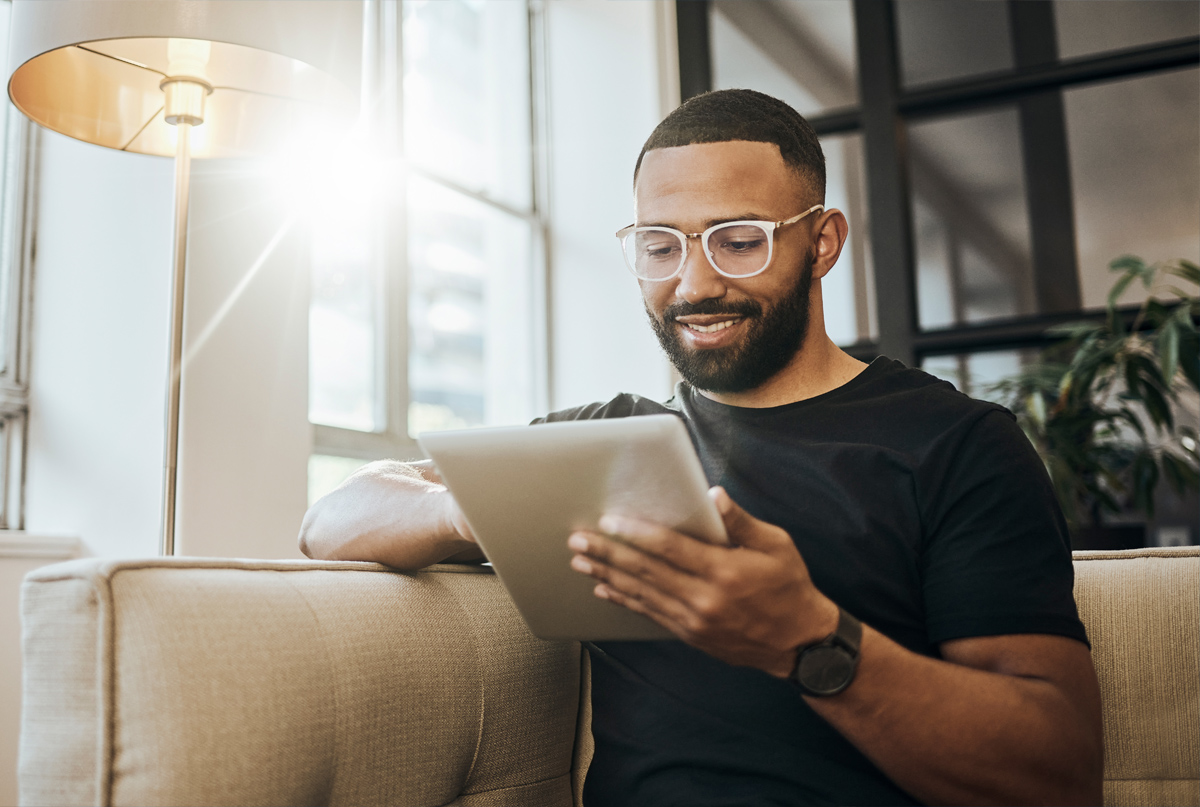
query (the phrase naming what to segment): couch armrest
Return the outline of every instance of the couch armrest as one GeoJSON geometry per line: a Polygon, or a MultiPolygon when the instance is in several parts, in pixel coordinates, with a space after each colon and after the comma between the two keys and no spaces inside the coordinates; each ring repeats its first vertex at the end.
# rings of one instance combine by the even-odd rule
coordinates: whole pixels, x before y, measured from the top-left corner
{"type": "Polygon", "coordinates": [[[1104,804],[1108,807],[1124,805],[1200,805],[1200,641],[1196,632],[1200,619],[1200,548],[1194,547],[1075,552],[1076,600],[1089,635],[1102,698],[1105,749],[1104,804]]]}
{"type": "Polygon", "coordinates": [[[485,567],[441,566],[410,575],[375,564],[301,561],[268,562],[173,558],[135,561],[77,560],[40,569],[27,578],[22,591],[24,682],[19,778],[21,804],[312,804],[463,805],[572,804],[571,768],[579,703],[580,649],[576,643],[543,642],[530,635],[501,586],[485,567]]]}

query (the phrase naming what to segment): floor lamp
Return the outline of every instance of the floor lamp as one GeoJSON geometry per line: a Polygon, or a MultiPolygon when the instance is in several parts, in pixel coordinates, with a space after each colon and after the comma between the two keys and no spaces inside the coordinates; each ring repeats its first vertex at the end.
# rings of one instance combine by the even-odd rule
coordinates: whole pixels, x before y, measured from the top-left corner
{"type": "Polygon", "coordinates": [[[358,104],[362,40],[362,3],[339,0],[45,0],[14,0],[12,7],[9,94],[16,107],[37,124],[82,141],[124,151],[171,157],[175,159],[175,202],[169,376],[167,397],[161,545],[162,555],[174,555],[190,165],[191,158],[249,157],[272,153],[300,137],[330,143],[341,126],[351,123],[358,104]]]}

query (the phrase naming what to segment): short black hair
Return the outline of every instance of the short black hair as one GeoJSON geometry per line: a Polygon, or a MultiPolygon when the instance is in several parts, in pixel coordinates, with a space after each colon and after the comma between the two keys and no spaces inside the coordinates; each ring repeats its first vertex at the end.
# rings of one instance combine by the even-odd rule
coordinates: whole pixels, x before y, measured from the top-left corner
{"type": "Polygon", "coordinates": [[[811,183],[820,201],[824,200],[826,178],[824,157],[817,135],[809,123],[787,103],[763,93],[747,89],[728,89],[709,92],[691,98],[671,112],[654,130],[645,143],[635,165],[634,178],[635,185],[644,156],[649,150],[707,143],[742,141],[773,143],[778,147],[784,162],[811,183]]]}

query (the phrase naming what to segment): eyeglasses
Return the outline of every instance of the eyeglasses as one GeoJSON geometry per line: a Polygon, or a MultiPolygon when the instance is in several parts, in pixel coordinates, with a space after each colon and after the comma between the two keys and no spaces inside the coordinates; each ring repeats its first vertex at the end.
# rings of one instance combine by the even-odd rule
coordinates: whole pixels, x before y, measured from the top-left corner
{"type": "Polygon", "coordinates": [[[715,225],[700,233],[687,234],[673,228],[656,226],[640,227],[632,225],[616,232],[616,236],[621,243],[626,264],[637,278],[650,281],[664,281],[672,279],[680,273],[686,261],[689,239],[700,238],[707,260],[719,274],[732,278],[748,278],[762,273],[769,266],[773,253],[773,234],[777,229],[797,222],[815,212],[824,210],[823,205],[817,205],[785,221],[735,221],[715,225]]]}

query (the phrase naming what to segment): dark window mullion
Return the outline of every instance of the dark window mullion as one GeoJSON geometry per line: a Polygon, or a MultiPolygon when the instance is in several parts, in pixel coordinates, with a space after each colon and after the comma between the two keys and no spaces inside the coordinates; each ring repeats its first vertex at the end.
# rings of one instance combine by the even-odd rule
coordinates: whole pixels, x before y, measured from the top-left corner
{"type": "Polygon", "coordinates": [[[676,4],[676,25],[677,29],[681,100],[685,100],[712,90],[712,77],[709,24],[709,0],[680,0],[676,4]]]}
{"type": "Polygon", "coordinates": [[[903,93],[899,101],[899,108],[908,117],[940,115],[952,111],[960,111],[1012,102],[1026,95],[1044,90],[1120,79],[1148,73],[1191,67],[1200,64],[1200,38],[1193,38],[1102,54],[1045,65],[916,88],[903,93]]]}
{"type": "Polygon", "coordinates": [[[854,0],[854,8],[858,51],[861,110],[868,206],[875,274],[875,288],[880,352],[912,366],[915,359],[913,339],[917,322],[910,194],[905,127],[898,110],[899,72],[894,10],[891,0],[854,0]]]}
{"type": "MultiPolygon", "coordinates": [[[[1035,308],[1040,313],[1075,311],[1081,308],[1070,166],[1062,91],[1054,88],[1021,98],[1018,104],[1025,185],[1030,226],[1035,308]]],[[[1008,5],[1012,30],[1014,60],[1018,70],[1057,63],[1058,57],[1053,5],[1049,0],[1009,0],[1008,5]]]]}

